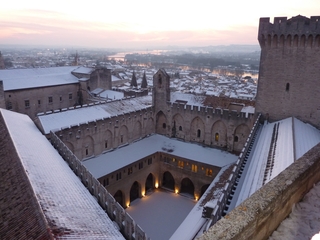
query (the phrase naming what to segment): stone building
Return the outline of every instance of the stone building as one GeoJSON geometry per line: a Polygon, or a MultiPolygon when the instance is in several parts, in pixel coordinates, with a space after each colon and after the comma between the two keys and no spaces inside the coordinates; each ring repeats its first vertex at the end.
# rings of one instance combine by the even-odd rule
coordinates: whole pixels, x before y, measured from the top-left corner
{"type": "Polygon", "coordinates": [[[2,82],[0,92],[4,92],[0,96],[1,98],[0,103],[3,108],[25,114],[34,119],[38,113],[58,110],[82,104],[89,103],[89,91],[99,87],[103,89],[111,89],[111,73],[109,69],[98,69],[82,67],[74,67],[60,67],[46,68],[24,69],[12,69],[0,71],[0,81],[2,82]]]}
{"type": "Polygon", "coordinates": [[[314,16],[309,18],[299,15],[288,19],[285,17],[275,17],[273,23],[269,23],[270,18],[261,18],[259,26],[258,38],[261,49],[261,54],[256,105],[256,111],[263,113],[263,116],[271,121],[279,120],[287,117],[294,116],[303,121],[310,123],[318,128],[320,127],[320,107],[319,103],[320,97],[320,86],[319,82],[320,70],[320,35],[319,16],[314,16]]]}

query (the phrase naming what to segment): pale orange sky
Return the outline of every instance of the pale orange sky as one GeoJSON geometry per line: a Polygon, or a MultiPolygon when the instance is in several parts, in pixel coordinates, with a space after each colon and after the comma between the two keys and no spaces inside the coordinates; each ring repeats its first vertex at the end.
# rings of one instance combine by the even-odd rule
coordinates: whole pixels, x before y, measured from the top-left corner
{"type": "Polygon", "coordinates": [[[166,46],[197,46],[243,44],[258,44],[257,37],[258,26],[260,17],[270,17],[271,23],[274,17],[291,17],[300,14],[307,17],[320,15],[320,0],[271,0],[267,1],[253,0],[226,0],[222,1],[204,0],[191,1],[173,0],[154,1],[150,0],[116,0],[112,1],[104,0],[77,1],[67,0],[46,1],[42,0],[12,0],[0,5],[0,44],[49,45],[74,46],[113,48],[148,48],[166,46]]]}

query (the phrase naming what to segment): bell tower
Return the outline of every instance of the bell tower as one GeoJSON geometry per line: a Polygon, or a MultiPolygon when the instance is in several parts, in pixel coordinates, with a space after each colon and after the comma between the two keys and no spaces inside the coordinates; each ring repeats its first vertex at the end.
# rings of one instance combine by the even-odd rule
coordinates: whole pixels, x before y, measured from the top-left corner
{"type": "Polygon", "coordinates": [[[167,108],[167,102],[170,102],[170,77],[166,72],[164,69],[160,69],[154,74],[153,79],[153,91],[152,104],[155,108],[155,111],[158,112],[159,110],[163,110],[167,108]]]}

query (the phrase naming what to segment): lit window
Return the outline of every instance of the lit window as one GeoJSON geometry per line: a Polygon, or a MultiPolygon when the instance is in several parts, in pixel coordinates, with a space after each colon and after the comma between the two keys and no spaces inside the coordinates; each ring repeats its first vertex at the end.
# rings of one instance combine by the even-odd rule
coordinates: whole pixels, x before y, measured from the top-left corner
{"type": "Polygon", "coordinates": [[[219,140],[219,133],[216,133],[215,136],[215,141],[218,142],[219,140]]]}
{"type": "Polygon", "coordinates": [[[25,107],[28,108],[30,107],[30,101],[29,100],[25,100],[25,107]]]}
{"type": "Polygon", "coordinates": [[[172,158],[172,162],[175,162],[175,158],[172,158]]]}
{"type": "Polygon", "coordinates": [[[182,161],[178,161],[178,166],[179,168],[183,168],[184,166],[184,162],[182,161]]]}
{"type": "Polygon", "coordinates": [[[212,176],[212,169],[208,169],[207,167],[206,172],[206,176],[212,176]]]}
{"type": "Polygon", "coordinates": [[[193,164],[192,165],[192,172],[197,172],[197,165],[193,164]]]}

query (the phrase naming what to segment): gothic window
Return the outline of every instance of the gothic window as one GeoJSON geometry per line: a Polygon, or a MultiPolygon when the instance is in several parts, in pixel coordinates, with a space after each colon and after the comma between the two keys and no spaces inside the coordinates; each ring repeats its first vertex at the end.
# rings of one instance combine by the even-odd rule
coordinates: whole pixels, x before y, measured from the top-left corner
{"type": "Polygon", "coordinates": [[[215,136],[215,141],[218,142],[219,140],[219,133],[216,133],[215,136]]]}
{"type": "Polygon", "coordinates": [[[197,131],[197,137],[200,138],[201,136],[201,130],[199,128],[197,131]]]}
{"type": "Polygon", "coordinates": [[[290,83],[287,83],[286,86],[286,91],[289,91],[290,87],[290,83]]]}

